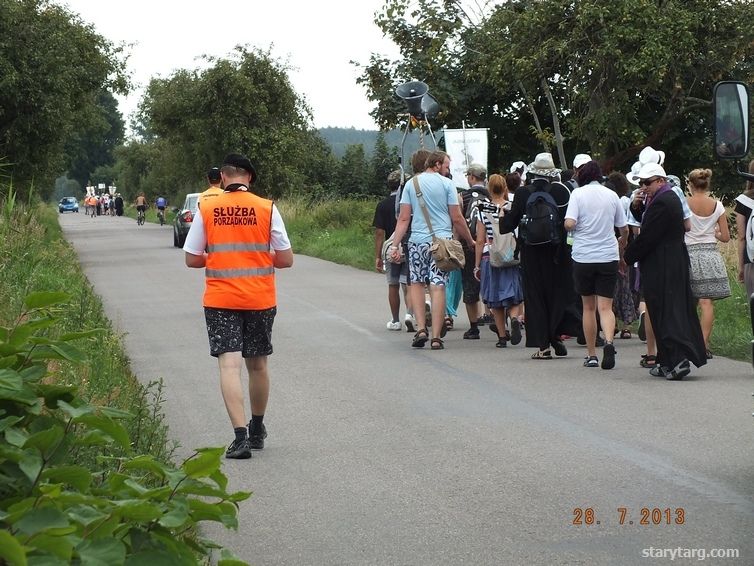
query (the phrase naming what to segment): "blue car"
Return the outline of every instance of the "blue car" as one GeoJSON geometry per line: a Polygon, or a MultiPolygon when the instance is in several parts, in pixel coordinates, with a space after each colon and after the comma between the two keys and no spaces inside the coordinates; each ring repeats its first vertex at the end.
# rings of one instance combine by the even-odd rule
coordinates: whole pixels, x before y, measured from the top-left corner
{"type": "Polygon", "coordinates": [[[59,213],[63,213],[69,211],[79,213],[79,205],[77,199],[74,197],[65,197],[60,200],[59,205],[59,213]]]}

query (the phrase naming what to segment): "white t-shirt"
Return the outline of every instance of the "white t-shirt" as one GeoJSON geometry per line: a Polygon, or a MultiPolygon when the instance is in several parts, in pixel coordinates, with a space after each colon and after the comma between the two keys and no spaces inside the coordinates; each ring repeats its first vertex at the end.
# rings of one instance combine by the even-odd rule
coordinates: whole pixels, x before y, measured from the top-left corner
{"type": "Polygon", "coordinates": [[[725,208],[721,202],[717,200],[716,206],[712,214],[708,216],[698,216],[692,211],[690,219],[691,221],[691,230],[685,233],[685,244],[716,243],[715,230],[719,219],[725,212],[725,208]]]}
{"type": "Polygon", "coordinates": [[[572,260],[579,263],[605,263],[619,260],[619,251],[614,229],[626,226],[626,219],[624,210],[616,193],[595,181],[575,189],[571,194],[566,213],[564,218],[575,220],[576,224],[572,231],[574,239],[572,250],[572,260]]]}
{"type": "MultiPolygon", "coordinates": [[[[207,239],[201,214],[201,210],[198,208],[182,249],[186,252],[196,255],[203,255],[207,245],[207,239]]],[[[271,240],[270,244],[273,250],[286,250],[291,248],[291,246],[283,220],[274,203],[272,207],[271,230],[271,240]]]]}

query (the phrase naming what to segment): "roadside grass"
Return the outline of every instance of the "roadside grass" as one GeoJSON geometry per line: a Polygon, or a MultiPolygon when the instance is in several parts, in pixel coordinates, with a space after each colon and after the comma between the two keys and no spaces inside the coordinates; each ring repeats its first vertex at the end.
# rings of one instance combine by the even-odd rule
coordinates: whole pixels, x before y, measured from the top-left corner
{"type": "Polygon", "coordinates": [[[348,198],[336,199],[319,199],[313,200],[304,196],[293,196],[276,203],[284,219],[294,253],[299,253],[366,270],[374,269],[374,230],[372,223],[377,200],[348,198]]]}
{"type": "Polygon", "coordinates": [[[62,360],[49,369],[60,382],[79,386],[81,395],[92,403],[110,406],[130,411],[133,416],[123,422],[131,436],[133,449],[150,454],[167,463],[174,452],[175,446],[168,438],[162,410],[163,398],[162,384],[158,380],[143,386],[133,375],[119,335],[114,330],[105,315],[101,302],[82,273],[75,252],[63,237],[58,221],[58,210],[52,206],[39,205],[34,207],[6,202],[0,220],[0,305],[0,326],[12,326],[23,311],[24,298],[33,291],[63,291],[71,297],[68,303],[58,314],[61,319],[60,328],[51,332],[73,332],[96,328],[104,330],[80,342],[79,346],[87,352],[90,361],[84,366],[74,365],[62,360]]]}
{"type": "Polygon", "coordinates": [[[710,347],[714,354],[746,361],[751,361],[751,349],[752,329],[749,312],[748,298],[743,284],[737,281],[737,243],[733,235],[731,240],[724,244],[718,244],[727,265],[732,296],[714,302],[715,312],[715,321],[710,342],[710,347]]]}

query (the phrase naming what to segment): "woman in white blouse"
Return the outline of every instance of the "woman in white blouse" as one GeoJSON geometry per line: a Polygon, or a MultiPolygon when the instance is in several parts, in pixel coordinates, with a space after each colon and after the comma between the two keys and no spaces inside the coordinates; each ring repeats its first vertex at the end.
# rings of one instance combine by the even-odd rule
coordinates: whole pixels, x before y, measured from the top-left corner
{"type": "Polygon", "coordinates": [[[689,173],[687,185],[691,193],[687,200],[691,213],[691,230],[686,233],[685,238],[690,260],[690,280],[692,293],[698,300],[701,312],[700,321],[708,359],[713,358],[708,345],[714,322],[714,311],[713,300],[727,297],[731,294],[726,266],[717,245],[717,241],[728,242],[730,238],[727,216],[723,204],[709,195],[712,173],[710,169],[695,169],[689,173]]]}

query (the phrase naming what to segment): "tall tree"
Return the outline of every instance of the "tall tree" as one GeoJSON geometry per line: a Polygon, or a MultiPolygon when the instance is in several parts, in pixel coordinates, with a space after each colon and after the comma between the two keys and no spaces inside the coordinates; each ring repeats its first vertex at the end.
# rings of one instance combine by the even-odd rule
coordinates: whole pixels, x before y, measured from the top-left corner
{"type": "Polygon", "coordinates": [[[125,93],[127,86],[119,50],[66,9],[45,0],[0,0],[0,113],[0,155],[12,164],[13,183],[21,186],[35,181],[37,194],[48,197],[54,189],[53,179],[68,167],[64,144],[71,133],[78,128],[77,120],[90,114],[88,110],[97,105],[97,98],[104,89],[125,93]]]}
{"type": "Polygon", "coordinates": [[[165,174],[172,179],[172,186],[189,186],[204,182],[204,174],[210,166],[219,164],[227,152],[241,152],[247,154],[258,169],[257,191],[272,197],[279,197],[289,190],[303,190],[315,172],[304,167],[312,162],[312,152],[323,162],[328,159],[311,126],[311,113],[301,97],[292,88],[284,65],[273,59],[268,52],[238,47],[233,58],[221,59],[207,58],[212,66],[203,70],[180,70],[167,79],[152,79],[140,107],[141,129],[147,143],[155,142],[155,149],[161,156],[159,163],[154,162],[149,175],[155,175],[158,165],[166,168],[165,174]]]}
{"type": "Polygon", "coordinates": [[[680,151],[688,134],[700,135],[708,144],[708,130],[697,125],[711,123],[711,92],[714,82],[725,78],[754,79],[752,60],[754,52],[754,3],[742,0],[568,0],[511,0],[494,6],[488,13],[474,14],[463,11],[461,3],[450,0],[388,0],[374,22],[400,47],[401,57],[394,62],[374,54],[358,78],[377,105],[373,114],[382,127],[392,125],[403,108],[391,91],[397,84],[416,77],[427,82],[444,111],[437,121],[456,127],[462,118],[469,125],[490,127],[490,169],[520,158],[531,157],[541,146],[538,138],[552,142],[555,136],[548,126],[558,117],[567,156],[587,150],[600,159],[606,168],[629,165],[643,146],[650,144],[664,148],[678,171],[690,166],[680,151]],[[539,116],[544,129],[537,133],[531,109],[539,116]],[[550,90],[552,105],[546,99],[545,84],[550,90]]]}
{"type": "Polygon", "coordinates": [[[78,121],[76,129],[70,135],[66,144],[66,152],[70,160],[68,172],[69,177],[78,181],[81,186],[85,186],[96,168],[100,166],[108,166],[114,163],[114,148],[123,143],[124,133],[124,124],[122,116],[117,107],[117,102],[110,92],[103,90],[98,95],[96,105],[89,106],[78,121]]]}
{"type": "MultiPolygon", "coordinates": [[[[494,72],[484,74],[485,84],[504,92],[512,75],[533,91],[546,79],[560,101],[565,134],[591,151],[608,168],[629,163],[645,145],[667,146],[701,115],[711,116],[711,93],[714,82],[731,76],[750,64],[754,49],[754,27],[749,24],[754,18],[754,5],[750,2],[709,0],[618,0],[608,3],[597,0],[551,0],[541,1],[523,0],[499,5],[474,37],[474,48],[487,55],[474,68],[481,74],[492,60],[494,72]]],[[[744,79],[753,79],[750,69],[744,79]]]]}
{"type": "Polygon", "coordinates": [[[363,145],[358,144],[348,146],[339,166],[336,181],[337,190],[340,195],[365,195],[370,193],[370,179],[368,163],[366,159],[363,145]]]}
{"type": "Polygon", "coordinates": [[[374,195],[384,196],[386,191],[386,182],[388,174],[397,168],[399,164],[398,151],[396,147],[389,148],[386,142],[384,132],[378,132],[373,153],[370,162],[370,193],[374,195]]]}

